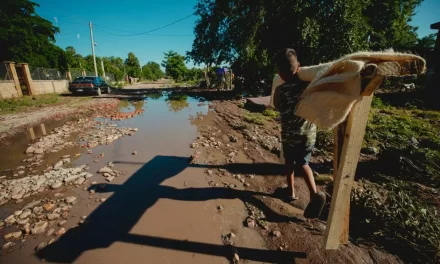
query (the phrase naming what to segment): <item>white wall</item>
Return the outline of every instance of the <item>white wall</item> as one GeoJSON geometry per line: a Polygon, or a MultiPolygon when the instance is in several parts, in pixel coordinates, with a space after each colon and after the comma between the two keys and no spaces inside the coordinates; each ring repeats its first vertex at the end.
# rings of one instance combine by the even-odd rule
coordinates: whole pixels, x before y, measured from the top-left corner
{"type": "Polygon", "coordinates": [[[60,94],[63,93],[68,92],[68,81],[66,80],[32,80],[35,92],[37,95],[41,94],[56,93],[60,94]]]}
{"type": "Polygon", "coordinates": [[[0,99],[5,99],[9,98],[18,97],[14,82],[11,80],[12,81],[5,80],[7,81],[0,81],[0,99]]]}

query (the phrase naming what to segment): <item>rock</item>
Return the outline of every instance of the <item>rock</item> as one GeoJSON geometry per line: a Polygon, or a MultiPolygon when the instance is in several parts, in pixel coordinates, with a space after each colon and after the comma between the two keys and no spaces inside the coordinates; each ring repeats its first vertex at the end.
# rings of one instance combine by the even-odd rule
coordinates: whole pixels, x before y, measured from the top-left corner
{"type": "Polygon", "coordinates": [[[44,210],[44,208],[40,206],[36,207],[34,207],[32,211],[33,213],[37,215],[42,213],[44,210]]]}
{"type": "Polygon", "coordinates": [[[74,204],[77,199],[76,197],[72,196],[68,197],[65,199],[66,204],[67,203],[70,204],[74,204]]]}
{"type": "Polygon", "coordinates": [[[320,177],[320,174],[318,173],[319,172],[313,171],[313,175],[315,178],[320,177]]]}
{"type": "Polygon", "coordinates": [[[44,210],[47,211],[53,211],[51,210],[55,209],[56,205],[52,203],[48,203],[44,205],[43,206],[44,210]]]}
{"type": "Polygon", "coordinates": [[[242,183],[245,183],[245,179],[240,179],[241,184],[242,183]]]}
{"type": "Polygon", "coordinates": [[[88,154],[92,154],[92,150],[90,149],[89,149],[85,152],[88,154]]]}
{"type": "Polygon", "coordinates": [[[97,191],[93,188],[89,190],[89,193],[93,194],[97,191]]]}
{"type": "Polygon", "coordinates": [[[18,216],[22,214],[24,212],[22,210],[18,210],[14,212],[14,216],[18,216]]]}
{"type": "Polygon", "coordinates": [[[47,237],[52,236],[55,231],[56,230],[52,228],[50,229],[46,232],[46,235],[47,237]]]}
{"type": "Polygon", "coordinates": [[[2,250],[6,250],[11,248],[16,244],[13,242],[9,242],[5,243],[2,247],[2,250]]]}
{"type": "Polygon", "coordinates": [[[47,214],[47,218],[48,220],[52,220],[59,219],[60,217],[60,215],[56,213],[51,213],[53,214],[47,214]]]}
{"type": "Polygon", "coordinates": [[[113,170],[106,166],[106,167],[101,168],[98,172],[99,173],[113,173],[113,170]]]}
{"type": "Polygon", "coordinates": [[[24,225],[28,223],[29,222],[29,218],[25,218],[27,219],[23,219],[17,220],[16,224],[19,225],[24,225]]]}
{"type": "Polygon", "coordinates": [[[133,155],[137,155],[137,151],[133,151],[132,154],[133,155]]]}
{"type": "Polygon", "coordinates": [[[228,187],[232,189],[232,188],[236,188],[236,185],[234,184],[229,184],[228,187]]]}
{"type": "Polygon", "coordinates": [[[368,148],[363,148],[361,149],[361,153],[369,155],[376,155],[378,152],[377,148],[373,147],[366,147],[368,148]]]}
{"type": "Polygon", "coordinates": [[[65,228],[60,228],[59,230],[55,232],[55,236],[58,237],[64,234],[65,234],[66,231],[65,228]]]}
{"type": "Polygon", "coordinates": [[[230,135],[229,134],[229,138],[230,142],[235,142],[233,143],[238,142],[238,138],[236,136],[230,135]]]}
{"type": "Polygon", "coordinates": [[[0,229],[4,227],[5,225],[5,223],[4,222],[0,220],[0,229]]]}
{"type": "Polygon", "coordinates": [[[34,153],[35,149],[36,148],[30,147],[28,147],[25,152],[26,154],[30,154],[34,153]]]}
{"type": "Polygon", "coordinates": [[[255,219],[251,217],[247,217],[245,222],[247,227],[252,228],[254,228],[256,225],[255,219]]]}
{"type": "Polygon", "coordinates": [[[70,158],[63,158],[62,160],[64,164],[67,164],[71,162],[70,158]]]}
{"type": "Polygon", "coordinates": [[[197,143],[193,143],[189,146],[192,148],[198,148],[199,146],[199,144],[197,143]]]}
{"type": "Polygon", "coordinates": [[[41,234],[45,232],[45,231],[48,226],[48,222],[46,221],[41,221],[37,222],[31,230],[31,233],[35,235],[37,234],[41,234]]]}
{"type": "Polygon", "coordinates": [[[39,244],[35,249],[35,251],[37,251],[41,250],[47,246],[47,243],[45,242],[43,242],[39,244]]]}
{"type": "Polygon", "coordinates": [[[39,200],[35,201],[28,203],[25,207],[24,205],[23,209],[30,209],[41,203],[41,201],[39,200]]]}
{"type": "Polygon", "coordinates": [[[104,202],[108,199],[106,198],[102,198],[101,197],[100,202],[104,202]]]}
{"type": "Polygon", "coordinates": [[[55,242],[56,241],[53,237],[48,243],[48,245],[49,245],[55,242]]]}
{"type": "Polygon", "coordinates": [[[109,182],[111,182],[115,177],[114,176],[110,176],[105,179],[109,182]]]}
{"type": "Polygon", "coordinates": [[[239,264],[240,262],[239,256],[235,251],[233,258],[232,262],[234,263],[232,264],[239,264]]]}
{"type": "Polygon", "coordinates": [[[221,211],[225,208],[222,206],[217,206],[217,210],[220,211],[221,211]]]}
{"type": "Polygon", "coordinates": [[[62,220],[58,222],[58,226],[60,226],[60,227],[67,223],[67,220],[62,220]]]}
{"type": "Polygon", "coordinates": [[[69,158],[71,156],[69,155],[65,155],[60,158],[64,159],[69,158]]]}
{"type": "Polygon", "coordinates": [[[51,188],[54,189],[60,188],[63,184],[62,182],[58,181],[57,181],[51,185],[51,188]]]}
{"type": "Polygon", "coordinates": [[[281,237],[281,232],[279,231],[272,231],[271,234],[272,236],[277,237],[281,237]]]}
{"type": "Polygon", "coordinates": [[[56,163],[53,167],[55,169],[57,169],[62,168],[64,163],[63,160],[60,160],[60,161],[56,163]]]}
{"type": "Polygon", "coordinates": [[[223,243],[226,245],[233,245],[233,239],[235,238],[235,234],[231,232],[232,233],[230,233],[226,235],[222,236],[223,243]]]}
{"type": "Polygon", "coordinates": [[[44,149],[42,148],[36,148],[33,153],[36,154],[43,154],[44,153],[44,149]]]}
{"type": "Polygon", "coordinates": [[[85,182],[85,178],[83,177],[82,177],[78,179],[77,180],[75,183],[77,185],[81,185],[85,182]]]}
{"type": "Polygon", "coordinates": [[[210,175],[214,174],[213,173],[213,171],[211,170],[207,170],[207,174],[210,175]]]}
{"type": "Polygon", "coordinates": [[[19,218],[22,219],[24,219],[30,216],[31,215],[31,211],[29,210],[24,211],[22,214],[20,214],[19,218]]]}
{"type": "Polygon", "coordinates": [[[31,232],[30,229],[30,223],[26,223],[22,228],[21,230],[27,235],[31,232]]]}
{"type": "Polygon", "coordinates": [[[284,189],[284,188],[288,188],[288,185],[285,183],[280,186],[280,187],[284,189]]]}
{"type": "Polygon", "coordinates": [[[4,239],[8,241],[11,240],[17,240],[21,238],[22,234],[22,232],[20,231],[16,231],[18,232],[13,232],[8,234],[4,236],[4,239]]]}
{"type": "Polygon", "coordinates": [[[55,192],[54,197],[60,197],[64,195],[61,193],[56,193],[55,192]]]}

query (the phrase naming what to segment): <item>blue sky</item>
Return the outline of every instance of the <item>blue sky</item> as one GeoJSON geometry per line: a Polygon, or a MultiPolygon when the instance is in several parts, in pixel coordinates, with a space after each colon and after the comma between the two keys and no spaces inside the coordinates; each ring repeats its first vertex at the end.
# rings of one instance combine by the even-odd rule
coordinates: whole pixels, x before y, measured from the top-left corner
{"type": "MultiPolygon", "coordinates": [[[[128,34],[148,31],[165,25],[192,14],[197,0],[128,0],[124,1],[118,0],[79,0],[71,1],[49,0],[33,0],[40,4],[37,13],[60,27],[61,33],[56,36],[56,44],[63,48],[73,46],[77,52],[83,55],[91,54],[90,34],[88,25],[89,21],[97,25],[94,31],[95,41],[98,45],[96,49],[97,56],[118,56],[126,59],[128,52],[134,52],[142,64],[150,61],[161,62],[164,52],[173,50],[183,55],[191,48],[194,37],[193,30],[196,17],[194,16],[168,27],[147,35],[132,36],[128,37],[115,36],[107,33],[118,34],[128,34]],[[56,16],[58,23],[54,22],[56,16]]],[[[412,24],[419,27],[418,35],[423,36],[436,32],[429,28],[430,24],[440,21],[440,0],[425,0],[418,9],[412,24]]],[[[187,66],[194,66],[190,62],[187,66]]]]}

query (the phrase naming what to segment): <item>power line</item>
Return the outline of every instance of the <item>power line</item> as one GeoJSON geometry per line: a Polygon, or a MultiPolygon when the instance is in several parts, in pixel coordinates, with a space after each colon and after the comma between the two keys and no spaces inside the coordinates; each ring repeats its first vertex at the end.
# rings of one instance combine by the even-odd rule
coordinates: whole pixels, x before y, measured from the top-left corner
{"type": "MultiPolygon", "coordinates": [[[[173,37],[187,37],[192,36],[194,35],[176,34],[144,34],[142,35],[151,36],[156,36],[173,37]]],[[[94,27],[95,26],[94,28],[100,31],[110,35],[117,36],[121,36],[120,34],[116,34],[105,30],[100,27],[102,26],[97,26],[95,23],[94,27]]]]}
{"type": "MultiPolygon", "coordinates": [[[[131,36],[144,35],[148,35],[148,34],[159,30],[170,26],[182,21],[189,18],[193,16],[195,14],[191,14],[185,17],[175,21],[171,23],[158,28],[154,29],[144,32],[129,34],[121,35],[123,34],[117,34],[106,32],[107,33],[111,34],[115,36],[131,36]]],[[[97,26],[99,27],[99,25],[94,25],[97,26]]],[[[122,30],[117,30],[120,31],[122,30]]]]}

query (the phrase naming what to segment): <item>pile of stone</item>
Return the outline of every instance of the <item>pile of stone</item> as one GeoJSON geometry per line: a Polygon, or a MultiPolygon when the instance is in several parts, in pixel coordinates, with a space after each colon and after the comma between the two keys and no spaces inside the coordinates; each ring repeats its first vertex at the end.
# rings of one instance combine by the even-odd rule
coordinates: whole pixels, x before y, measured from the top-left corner
{"type": "Polygon", "coordinates": [[[245,137],[246,138],[251,141],[257,142],[258,143],[265,149],[271,151],[275,153],[279,153],[281,149],[281,141],[279,137],[272,136],[267,134],[263,131],[263,132],[256,126],[253,127],[253,128],[249,130],[247,129],[243,129],[242,132],[245,137]]]}
{"type": "Polygon", "coordinates": [[[105,145],[109,144],[114,141],[125,136],[131,136],[135,134],[138,130],[137,128],[121,128],[115,127],[111,124],[107,124],[88,131],[85,134],[81,136],[81,140],[88,142],[86,147],[91,148],[95,147],[99,145],[105,145]]]}
{"type": "MultiPolygon", "coordinates": [[[[24,241],[28,235],[45,235],[52,238],[47,244],[52,243],[58,237],[64,234],[66,230],[63,226],[67,223],[67,219],[70,213],[71,206],[76,203],[76,197],[70,196],[71,197],[56,199],[57,200],[46,199],[34,201],[28,204],[21,209],[16,211],[5,219],[0,221],[0,227],[17,227],[16,231],[8,233],[4,236],[5,244],[1,247],[5,250],[14,246],[16,241],[24,241]]],[[[61,193],[56,195],[60,197],[61,193]]]]}
{"type": "Polygon", "coordinates": [[[110,182],[116,178],[114,177],[118,177],[122,175],[124,173],[112,169],[114,165],[113,164],[111,161],[108,165],[102,168],[97,172],[101,174],[102,174],[108,182],[110,182]]]}
{"type": "Polygon", "coordinates": [[[76,144],[68,140],[72,133],[76,132],[83,131],[86,126],[90,125],[91,120],[87,119],[79,119],[81,120],[67,122],[60,127],[56,128],[52,131],[47,136],[40,138],[34,143],[29,146],[26,150],[26,154],[43,154],[49,152],[57,152],[64,148],[73,146],[76,144]]]}
{"type": "Polygon", "coordinates": [[[40,175],[28,176],[23,178],[17,179],[3,180],[0,184],[0,205],[6,204],[7,202],[12,201],[20,202],[25,198],[36,194],[50,188],[55,189],[59,188],[64,185],[81,185],[89,178],[94,175],[86,171],[88,168],[85,164],[79,167],[69,168],[64,168],[64,164],[70,164],[70,159],[67,158],[60,161],[53,166],[48,168],[44,174],[40,175]]]}

